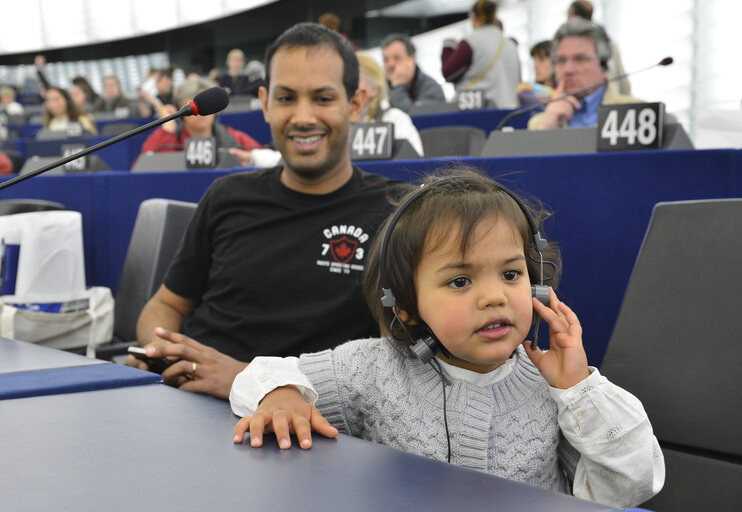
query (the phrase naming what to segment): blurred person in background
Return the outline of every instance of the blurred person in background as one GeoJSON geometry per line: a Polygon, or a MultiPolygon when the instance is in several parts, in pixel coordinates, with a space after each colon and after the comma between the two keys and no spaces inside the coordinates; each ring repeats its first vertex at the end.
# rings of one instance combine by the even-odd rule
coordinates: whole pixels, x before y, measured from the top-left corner
{"type": "Polygon", "coordinates": [[[251,81],[245,72],[245,67],[246,59],[243,51],[235,48],[230,51],[227,55],[226,61],[227,67],[227,72],[221,75],[219,81],[219,85],[227,90],[230,95],[235,95],[246,94],[251,81]]]}
{"type": "Polygon", "coordinates": [[[358,51],[358,48],[353,41],[349,39],[347,35],[341,31],[342,20],[339,16],[332,12],[326,12],[318,17],[318,23],[336,32],[346,39],[351,45],[355,51],[358,51]]]}
{"type": "Polygon", "coordinates": [[[2,86],[0,89],[0,107],[5,113],[11,116],[20,116],[24,114],[24,108],[20,103],[16,101],[16,90],[9,86],[2,86]]]}
{"type": "Polygon", "coordinates": [[[92,119],[93,117],[88,111],[92,108],[88,102],[88,97],[83,88],[79,85],[72,85],[69,90],[69,95],[80,115],[88,114],[92,119]]]}
{"type": "Polygon", "coordinates": [[[643,101],[626,95],[618,94],[605,84],[611,53],[608,37],[601,27],[580,17],[573,17],[559,27],[552,41],[552,52],[556,75],[557,86],[555,96],[569,95],[562,99],[549,103],[544,111],[533,116],[528,123],[528,129],[551,129],[565,127],[579,127],[596,126],[598,119],[598,106],[603,105],[638,103],[643,101]]]}
{"type": "Polygon", "coordinates": [[[151,117],[162,117],[161,110],[164,105],[168,105],[172,106],[175,104],[174,93],[174,80],[173,75],[174,71],[173,66],[155,70],[145,83],[139,89],[137,93],[137,105],[140,116],[144,118],[151,117]]]}
{"type": "Polygon", "coordinates": [[[503,109],[516,107],[517,103],[516,90],[520,81],[520,64],[516,46],[513,40],[506,38],[496,17],[496,4],[490,0],[478,0],[471,9],[470,17],[474,30],[457,44],[451,39],[445,40],[441,56],[442,64],[442,73],[446,81],[454,83],[457,92],[482,90],[490,106],[503,109]]]}
{"type": "MultiPolygon", "coordinates": [[[[617,94],[631,96],[631,85],[627,76],[622,76],[626,74],[618,47],[606,34],[610,44],[612,58],[610,59],[607,74],[608,80],[621,76],[622,78],[610,82],[609,87],[617,94]]],[[[587,0],[576,0],[571,3],[568,9],[567,16],[568,20],[577,17],[588,21],[592,21],[593,13],[593,6],[591,2],[587,0]]],[[[601,29],[605,30],[603,26],[598,25],[601,29]]]]}
{"type": "Polygon", "coordinates": [[[359,88],[367,91],[365,102],[360,121],[364,123],[383,122],[393,123],[394,128],[393,133],[395,139],[406,139],[420,156],[423,157],[423,148],[419,133],[408,114],[397,108],[391,107],[388,97],[387,81],[382,68],[372,57],[359,53],[358,58],[360,71],[359,78],[359,88]]]}
{"type": "Polygon", "coordinates": [[[551,40],[545,40],[534,45],[530,50],[530,54],[533,59],[535,80],[533,84],[524,82],[518,85],[517,93],[520,106],[526,106],[546,101],[554,95],[556,85],[550,52],[551,52],[551,40]]]}
{"type": "Polygon", "coordinates": [[[114,112],[117,118],[129,117],[133,114],[131,102],[127,97],[123,95],[118,77],[110,75],[103,78],[103,89],[104,93],[94,102],[93,112],[114,112]]]}
{"type": "Polygon", "coordinates": [[[82,131],[86,131],[93,135],[97,135],[97,128],[89,114],[80,114],[75,104],[66,90],[62,88],[51,86],[46,90],[45,105],[43,112],[43,123],[44,127],[52,131],[58,131],[67,133],[71,131],[70,124],[77,123],[82,126],[82,131]]]}
{"type": "MultiPolygon", "coordinates": [[[[84,92],[86,97],[87,109],[88,111],[92,111],[95,103],[99,97],[97,93],[93,88],[89,82],[86,77],[79,75],[72,78],[72,84],[81,88],[84,92]]],[[[71,87],[70,90],[71,93],[71,87]]]]}
{"type": "MultiPolygon", "coordinates": [[[[259,143],[245,133],[222,124],[217,121],[214,114],[203,116],[187,116],[165,123],[152,132],[143,144],[141,153],[154,152],[172,152],[185,150],[185,140],[189,137],[215,137],[217,148],[231,148],[230,153],[234,154],[242,161],[250,161],[250,151],[261,147],[259,143]]],[[[211,87],[209,82],[202,79],[188,80],[175,89],[175,105],[164,105],[160,110],[160,118],[175,113],[184,106],[200,92],[211,87]]]]}
{"type": "Polygon", "coordinates": [[[414,104],[444,103],[446,99],[442,88],[433,78],[422,72],[416,64],[415,59],[416,50],[409,37],[403,34],[395,33],[384,38],[381,42],[384,68],[389,87],[389,98],[391,105],[408,113],[414,104]]]}

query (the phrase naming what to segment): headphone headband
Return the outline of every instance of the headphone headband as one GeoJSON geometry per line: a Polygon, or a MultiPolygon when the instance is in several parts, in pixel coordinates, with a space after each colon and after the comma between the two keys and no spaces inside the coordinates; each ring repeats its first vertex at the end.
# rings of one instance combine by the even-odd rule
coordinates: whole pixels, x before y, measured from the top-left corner
{"type": "MultiPolygon", "coordinates": [[[[381,300],[383,306],[391,308],[396,305],[396,300],[389,285],[386,269],[386,255],[391,235],[397,223],[408,207],[415,203],[426,192],[439,184],[462,179],[458,176],[449,176],[440,178],[430,183],[423,184],[399,206],[389,222],[385,231],[380,250],[380,259],[379,263],[380,281],[383,293],[381,300]]],[[[523,201],[513,192],[502,185],[493,182],[499,191],[503,192],[513,199],[525,217],[529,225],[532,236],[532,242],[537,252],[541,253],[546,249],[548,242],[540,233],[532,214],[523,201]]]]}

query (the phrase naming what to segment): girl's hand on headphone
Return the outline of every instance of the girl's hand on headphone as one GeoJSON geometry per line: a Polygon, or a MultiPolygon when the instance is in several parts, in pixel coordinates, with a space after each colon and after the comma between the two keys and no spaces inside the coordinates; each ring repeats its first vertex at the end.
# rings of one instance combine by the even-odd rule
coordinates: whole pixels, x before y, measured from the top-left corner
{"type": "Polygon", "coordinates": [[[582,343],[582,330],[579,320],[574,312],[565,304],[559,301],[553,289],[549,287],[549,307],[544,305],[534,298],[533,303],[534,309],[549,326],[550,350],[544,351],[539,349],[531,350],[530,341],[525,341],[523,345],[530,358],[550,385],[555,388],[568,389],[589,376],[589,372],[586,355],[582,343]]]}

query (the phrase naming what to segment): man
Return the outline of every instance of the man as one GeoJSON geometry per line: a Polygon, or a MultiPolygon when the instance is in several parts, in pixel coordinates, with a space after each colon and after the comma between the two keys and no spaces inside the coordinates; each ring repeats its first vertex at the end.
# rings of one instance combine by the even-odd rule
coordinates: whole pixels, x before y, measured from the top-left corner
{"type": "Polygon", "coordinates": [[[392,34],[383,39],[381,43],[384,67],[389,86],[389,97],[391,105],[408,113],[413,104],[419,103],[442,102],[446,101],[442,87],[431,77],[421,71],[415,62],[415,48],[408,36],[401,34],[392,34]]]}
{"type": "MultiPolygon", "coordinates": [[[[214,114],[205,116],[186,116],[178,120],[170,121],[153,131],[145,141],[142,147],[142,153],[153,152],[185,151],[185,140],[189,137],[215,137],[217,148],[237,148],[242,153],[248,153],[255,148],[259,148],[260,144],[247,134],[217,122],[214,114]]],[[[204,80],[198,79],[196,80],[187,80],[176,89],[174,96],[176,106],[170,105],[164,105],[160,108],[161,118],[175,113],[189,102],[198,93],[209,88],[210,84],[204,80]]],[[[243,157],[249,159],[248,154],[243,157]]]]}
{"type": "Polygon", "coordinates": [[[160,110],[164,105],[175,105],[174,91],[173,88],[174,83],[173,76],[173,68],[169,67],[155,71],[154,76],[154,83],[157,94],[153,95],[140,88],[137,95],[137,99],[139,114],[142,118],[158,116],[162,117],[160,110]]]}
{"type": "Polygon", "coordinates": [[[130,100],[121,93],[120,83],[117,77],[112,75],[104,77],[103,84],[104,94],[97,99],[93,108],[94,112],[114,112],[117,118],[129,117],[132,113],[130,100]]]}
{"type": "MultiPolygon", "coordinates": [[[[588,0],[575,0],[570,5],[568,9],[567,18],[579,17],[592,22],[593,10],[593,4],[588,0]]],[[[609,68],[607,72],[608,79],[621,76],[626,74],[617,45],[611,39],[609,43],[611,50],[612,57],[609,63],[609,68]]],[[[628,77],[624,76],[614,81],[610,82],[609,87],[613,89],[616,94],[631,95],[631,86],[628,77]]]]}
{"type": "MultiPolygon", "coordinates": [[[[360,291],[360,278],[374,235],[391,208],[388,202],[391,182],[382,176],[367,174],[352,166],[349,154],[349,126],[360,118],[366,90],[358,89],[358,60],[350,44],[338,34],[315,23],[301,23],[284,32],[266,51],[267,87],[260,90],[263,113],[285,164],[273,169],[235,174],[216,180],[203,197],[161,288],[143,309],[137,327],[138,339],[152,357],[170,356],[181,359],[162,373],[166,382],[184,389],[227,399],[233,379],[257,355],[287,356],[327,348],[353,338],[379,334],[360,291]]],[[[146,367],[130,358],[128,364],[146,367]]]]}
{"type": "Polygon", "coordinates": [[[569,20],[558,29],[552,43],[552,52],[556,75],[557,87],[555,95],[575,93],[561,100],[550,103],[543,113],[536,114],[529,120],[528,129],[552,129],[566,126],[575,127],[597,125],[597,106],[604,105],[641,102],[641,100],[628,96],[616,94],[604,84],[607,68],[611,55],[608,39],[603,29],[589,21],[576,17],[569,20]],[[586,91],[577,92],[594,84],[598,85],[586,91]]]}

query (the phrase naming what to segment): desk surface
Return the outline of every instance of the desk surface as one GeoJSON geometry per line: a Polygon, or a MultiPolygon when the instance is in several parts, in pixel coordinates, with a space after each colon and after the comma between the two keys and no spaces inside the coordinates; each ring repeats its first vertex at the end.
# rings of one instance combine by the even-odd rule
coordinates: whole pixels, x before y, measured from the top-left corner
{"type": "Polygon", "coordinates": [[[310,452],[294,448],[283,452],[272,443],[260,450],[232,443],[232,431],[236,420],[226,402],[157,385],[0,401],[0,510],[43,510],[58,509],[82,511],[177,510],[293,510],[440,510],[499,510],[602,511],[610,508],[406,453],[346,436],[333,440],[317,438],[310,452]]]}
{"type": "Polygon", "coordinates": [[[4,338],[0,338],[0,374],[51,369],[92,365],[104,363],[103,361],[30,343],[4,338]]]}

